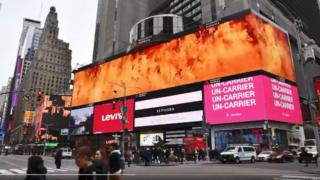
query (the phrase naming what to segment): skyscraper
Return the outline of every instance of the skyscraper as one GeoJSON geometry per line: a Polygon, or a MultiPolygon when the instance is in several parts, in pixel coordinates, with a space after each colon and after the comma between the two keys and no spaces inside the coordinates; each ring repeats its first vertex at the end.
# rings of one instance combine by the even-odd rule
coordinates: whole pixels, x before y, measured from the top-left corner
{"type": "MultiPolygon", "coordinates": [[[[23,123],[24,115],[26,111],[35,111],[36,106],[40,104],[41,99],[36,98],[35,96],[37,92],[41,91],[45,94],[58,94],[69,90],[69,82],[71,78],[71,51],[69,48],[69,44],[58,38],[59,31],[57,13],[55,7],[51,7],[46,19],[38,45],[34,52],[30,51],[28,53],[28,58],[33,59],[28,71],[26,73],[21,85],[21,89],[27,90],[19,97],[19,107],[15,108],[14,119],[14,127],[20,127],[23,123]]],[[[26,141],[31,135],[30,131],[23,130],[21,127],[14,136],[16,141],[21,142],[21,140],[26,141]]],[[[37,41],[36,37],[32,40],[37,41]]]]}
{"type": "Polygon", "coordinates": [[[94,47],[93,54],[93,62],[103,60],[108,57],[118,54],[122,52],[125,52],[129,44],[129,32],[131,27],[137,22],[141,19],[148,17],[153,8],[162,3],[166,0],[105,0],[99,0],[98,5],[96,24],[95,37],[94,47]]]}

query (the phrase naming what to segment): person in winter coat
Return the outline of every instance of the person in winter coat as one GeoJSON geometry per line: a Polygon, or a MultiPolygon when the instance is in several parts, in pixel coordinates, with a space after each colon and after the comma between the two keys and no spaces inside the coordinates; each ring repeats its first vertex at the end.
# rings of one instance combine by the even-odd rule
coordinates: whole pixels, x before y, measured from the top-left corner
{"type": "Polygon", "coordinates": [[[55,154],[54,159],[55,157],[55,164],[57,169],[60,169],[61,165],[62,155],[62,150],[60,149],[59,148],[55,154]]]}
{"type": "Polygon", "coordinates": [[[113,150],[110,154],[109,159],[109,164],[110,180],[119,180],[121,176],[123,169],[122,170],[123,166],[121,157],[121,153],[117,144],[112,144],[113,150]]]}
{"type": "Polygon", "coordinates": [[[94,161],[93,159],[93,164],[98,173],[97,174],[97,180],[105,180],[109,171],[108,164],[108,158],[109,158],[104,148],[100,148],[95,152],[94,161]],[[98,174],[102,174],[103,175],[98,175],[98,174]]]}
{"type": "Polygon", "coordinates": [[[46,178],[47,170],[45,166],[44,168],[44,163],[42,158],[39,156],[31,156],[28,160],[28,164],[27,175],[25,179],[26,180],[46,180],[46,178]]]}

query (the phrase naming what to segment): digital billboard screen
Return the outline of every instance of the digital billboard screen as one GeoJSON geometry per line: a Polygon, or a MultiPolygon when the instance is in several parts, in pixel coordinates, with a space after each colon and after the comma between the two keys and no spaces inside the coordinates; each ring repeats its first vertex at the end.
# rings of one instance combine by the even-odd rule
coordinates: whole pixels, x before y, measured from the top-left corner
{"type": "Polygon", "coordinates": [[[201,86],[199,85],[194,85],[191,87],[184,87],[174,88],[170,90],[164,90],[150,93],[146,93],[142,98],[136,97],[135,102],[135,114],[134,127],[138,128],[139,127],[157,126],[161,125],[178,124],[190,123],[197,122],[201,122],[203,118],[203,100],[201,86]],[[180,93],[176,94],[178,93],[171,94],[173,90],[180,93]]]}
{"type": "Polygon", "coordinates": [[[75,109],[71,111],[71,123],[70,127],[71,131],[71,135],[87,135],[92,133],[93,112],[94,109],[93,106],[89,107],[86,107],[78,109],[75,109]]]}
{"type": "Polygon", "coordinates": [[[162,132],[142,132],[140,135],[140,146],[153,146],[158,143],[164,141],[164,133],[162,132]]]}
{"type": "Polygon", "coordinates": [[[215,81],[204,86],[205,106],[205,118],[207,123],[212,124],[223,124],[245,122],[266,120],[270,120],[295,124],[302,124],[302,118],[299,101],[298,91],[296,87],[285,82],[262,75],[256,75],[258,76],[247,77],[223,82],[215,81]]]}
{"type": "MultiPolygon", "coordinates": [[[[95,105],[94,110],[93,131],[94,134],[121,132],[123,131],[122,123],[123,117],[123,116],[121,112],[121,109],[123,105],[123,101],[117,101],[113,106],[113,103],[111,102],[99,105],[95,105]]],[[[134,103],[133,99],[127,99],[126,102],[127,109],[126,116],[127,122],[125,126],[125,128],[129,130],[127,131],[132,131],[133,129],[133,111],[134,111],[133,107],[134,103]]]]}
{"type": "Polygon", "coordinates": [[[112,89],[117,88],[120,94],[123,94],[123,89],[118,89],[116,85],[107,82],[121,82],[125,83],[129,86],[139,88],[127,88],[126,93],[128,96],[148,92],[204,81],[220,77],[229,76],[253,71],[262,70],[295,82],[295,79],[290,48],[287,34],[275,26],[263,20],[255,14],[248,14],[232,20],[199,31],[188,35],[129,54],[107,62],[94,65],[75,72],[74,77],[74,84],[72,106],[78,106],[113,99],[114,95],[112,89]],[[242,65],[238,65],[240,61],[242,65]]]}

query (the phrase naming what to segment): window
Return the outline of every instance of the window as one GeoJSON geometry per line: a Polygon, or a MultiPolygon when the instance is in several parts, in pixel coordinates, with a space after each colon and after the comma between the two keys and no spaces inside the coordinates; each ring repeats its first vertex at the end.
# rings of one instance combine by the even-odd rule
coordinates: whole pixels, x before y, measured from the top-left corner
{"type": "Polygon", "coordinates": [[[170,34],[168,33],[173,33],[173,18],[171,17],[164,17],[163,20],[163,24],[164,28],[163,29],[163,33],[170,34]]]}
{"type": "Polygon", "coordinates": [[[254,148],[250,147],[243,147],[243,150],[246,152],[254,152],[255,151],[254,148]]]}
{"type": "Polygon", "coordinates": [[[241,147],[239,147],[238,150],[238,152],[243,152],[241,147]]]}

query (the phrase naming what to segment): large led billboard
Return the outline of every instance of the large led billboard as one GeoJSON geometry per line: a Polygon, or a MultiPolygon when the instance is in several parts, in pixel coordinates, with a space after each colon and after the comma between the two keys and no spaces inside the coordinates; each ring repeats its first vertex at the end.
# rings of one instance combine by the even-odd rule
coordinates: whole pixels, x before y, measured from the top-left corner
{"type": "Polygon", "coordinates": [[[108,62],[91,66],[75,72],[73,95],[72,106],[78,106],[108,100],[114,97],[113,89],[117,88],[120,94],[123,94],[123,89],[116,86],[111,82],[124,83],[131,88],[126,89],[126,95],[132,95],[174,87],[231,75],[239,74],[259,70],[263,70],[292,81],[295,81],[290,48],[287,34],[273,25],[263,20],[255,14],[248,14],[246,15],[194,33],[157,45],[148,48],[113,60],[108,62]]]}
{"type": "Polygon", "coordinates": [[[78,109],[73,109],[71,112],[71,120],[70,124],[71,134],[74,135],[87,135],[92,133],[93,114],[93,106],[89,106],[91,107],[86,107],[78,109]]]}
{"type": "Polygon", "coordinates": [[[154,126],[174,124],[183,124],[188,123],[201,122],[203,118],[203,99],[201,87],[198,83],[194,85],[176,88],[149,93],[144,94],[142,97],[136,97],[135,102],[135,114],[134,127],[137,128],[154,126]],[[175,93],[180,91],[180,93],[175,93]]]}
{"type": "Polygon", "coordinates": [[[152,132],[142,132],[140,135],[140,146],[153,146],[160,142],[164,141],[164,133],[162,132],[153,131],[155,132],[150,131],[152,132]]]}
{"type": "MultiPolygon", "coordinates": [[[[93,131],[94,134],[109,133],[122,132],[123,130],[122,124],[123,116],[121,112],[121,109],[123,105],[123,101],[118,101],[113,104],[112,102],[111,102],[99,105],[95,105],[94,110],[93,131]]],[[[128,108],[126,114],[127,124],[126,122],[125,128],[132,132],[133,128],[133,110],[134,112],[133,106],[134,104],[133,99],[127,99],[126,101],[126,105],[128,108]]]]}
{"type": "MultiPolygon", "coordinates": [[[[63,95],[46,95],[41,105],[34,114],[36,114],[36,130],[39,135],[40,133],[42,128],[46,127],[47,124],[48,126],[48,130],[57,131],[64,128],[68,128],[69,126],[70,114],[71,96],[63,95]]],[[[24,112],[27,114],[28,112],[29,111],[24,112]]]]}
{"type": "Polygon", "coordinates": [[[299,102],[298,92],[296,87],[285,82],[262,75],[255,76],[221,82],[215,81],[204,86],[205,106],[205,118],[207,123],[212,124],[222,124],[257,121],[267,120],[283,122],[295,124],[302,124],[302,117],[299,102]]]}

